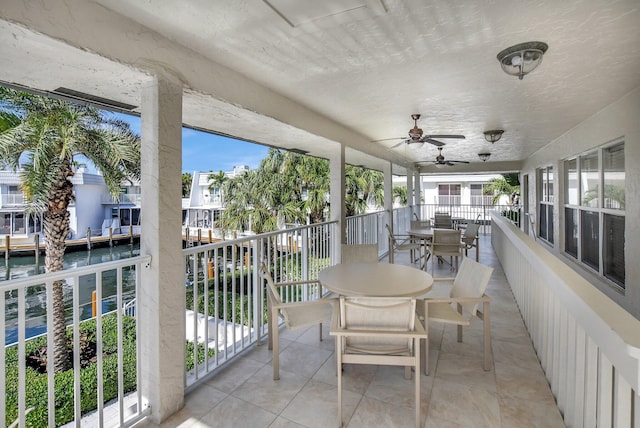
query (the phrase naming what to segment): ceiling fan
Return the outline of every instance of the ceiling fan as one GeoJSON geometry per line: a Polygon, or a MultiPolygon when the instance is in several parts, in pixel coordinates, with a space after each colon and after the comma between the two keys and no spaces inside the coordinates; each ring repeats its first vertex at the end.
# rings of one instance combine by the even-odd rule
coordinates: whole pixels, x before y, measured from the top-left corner
{"type": "Polygon", "coordinates": [[[417,120],[419,120],[421,116],[420,114],[412,114],[411,116],[414,121],[414,127],[408,132],[409,138],[399,137],[373,141],[375,142],[386,141],[404,138],[401,142],[391,147],[391,148],[395,148],[405,144],[422,144],[426,142],[434,145],[440,147],[446,144],[434,138],[444,138],[465,139],[465,135],[423,135],[423,130],[417,126],[417,120]]]}
{"type": "Polygon", "coordinates": [[[448,166],[452,166],[456,164],[467,164],[471,163],[467,161],[453,160],[445,160],[445,158],[442,154],[442,147],[438,147],[439,154],[438,155],[434,161],[430,161],[418,162],[415,164],[428,163],[432,163],[437,167],[448,166]]]}

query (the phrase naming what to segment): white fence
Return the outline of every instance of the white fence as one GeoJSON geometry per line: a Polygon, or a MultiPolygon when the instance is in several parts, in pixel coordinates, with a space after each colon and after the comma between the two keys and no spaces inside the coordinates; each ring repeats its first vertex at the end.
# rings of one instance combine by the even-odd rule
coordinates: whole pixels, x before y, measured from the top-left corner
{"type": "Polygon", "coordinates": [[[572,427],[640,427],[640,322],[543,247],[500,216],[493,215],[492,244],[508,279],[540,361],[567,426],[572,427]]]}
{"type": "MultiPolygon", "coordinates": [[[[188,248],[183,251],[187,284],[186,305],[187,313],[186,338],[198,345],[187,345],[187,363],[185,386],[189,391],[217,369],[250,347],[261,341],[267,331],[266,306],[264,285],[259,272],[260,262],[265,260],[277,281],[287,281],[315,279],[322,268],[336,263],[334,247],[337,243],[337,222],[329,222],[293,228],[280,231],[188,248]]],[[[314,297],[317,289],[310,288],[302,290],[288,290],[292,297],[305,299],[314,297]]]]}
{"type": "MultiPolygon", "coordinates": [[[[4,344],[7,340],[7,331],[16,330],[17,340],[15,344],[0,347],[0,362],[3,366],[0,374],[0,425],[9,425],[15,420],[21,426],[59,425],[61,421],[56,421],[56,401],[65,402],[56,395],[68,393],[72,388],[73,417],[79,427],[82,423],[83,411],[82,406],[92,399],[95,404],[95,417],[90,424],[104,425],[103,415],[106,402],[115,398],[107,396],[106,390],[114,390],[113,378],[117,379],[117,395],[111,407],[117,410],[117,422],[120,427],[131,425],[150,412],[141,394],[141,378],[140,338],[143,333],[139,322],[118,310],[111,312],[117,321],[109,321],[110,326],[115,326],[115,333],[104,323],[103,303],[112,303],[115,308],[122,308],[126,300],[136,297],[140,288],[141,269],[150,263],[150,256],[133,258],[4,282],[0,286],[0,324],[6,328],[0,328],[0,341],[4,344]],[[69,320],[72,333],[73,357],[72,379],[66,387],[55,389],[54,384],[68,382],[70,377],[64,373],[54,374],[53,370],[48,371],[44,388],[42,378],[36,376],[34,369],[26,367],[27,329],[36,324],[41,325],[44,311],[44,331],[51,331],[53,324],[53,295],[54,281],[65,281],[64,291],[66,312],[71,315],[69,320]],[[81,336],[81,327],[84,309],[88,307],[91,319],[91,291],[95,291],[95,337],[81,336]],[[90,362],[86,368],[81,369],[81,342],[92,341],[95,347],[95,362],[90,362]],[[125,346],[124,328],[131,329],[135,324],[135,351],[125,346]],[[30,418],[37,413],[47,415],[47,422],[35,422],[30,418]],[[106,332],[113,342],[109,350],[103,349],[106,332]],[[125,351],[135,353],[126,355],[128,361],[135,357],[135,365],[125,364],[125,351]],[[34,396],[33,391],[43,387],[42,395],[34,396]],[[127,391],[126,385],[131,385],[131,379],[135,380],[132,391],[127,391]],[[108,287],[102,285],[116,278],[108,287]],[[80,379],[94,379],[86,384],[80,379]],[[102,289],[112,289],[109,294],[102,289]],[[32,313],[40,315],[31,318],[32,313]],[[33,408],[33,415],[28,414],[33,408]]],[[[46,358],[49,368],[55,364],[53,334],[46,336],[46,358]]]]}

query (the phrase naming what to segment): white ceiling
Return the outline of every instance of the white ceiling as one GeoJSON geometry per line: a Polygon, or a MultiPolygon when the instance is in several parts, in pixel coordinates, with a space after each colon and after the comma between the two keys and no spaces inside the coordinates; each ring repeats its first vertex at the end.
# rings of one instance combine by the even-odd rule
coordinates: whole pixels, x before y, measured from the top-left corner
{"type": "MultiPolygon", "coordinates": [[[[375,158],[381,155],[397,162],[431,160],[438,154],[435,146],[389,148],[399,141],[372,143],[368,141],[405,136],[413,124],[411,113],[422,113],[419,125],[426,134],[465,134],[467,140],[446,140],[445,158],[472,161],[467,170],[498,170],[513,166],[640,84],[640,4],[639,0],[494,1],[408,0],[187,0],[96,0],[101,6],[131,19],[190,51],[240,74],[328,120],[350,130],[370,147],[354,143],[348,154],[353,163],[376,165],[375,158]],[[541,66],[521,81],[504,73],[495,57],[500,50],[515,44],[536,39],[550,45],[541,66]],[[506,130],[501,140],[493,146],[484,140],[482,131],[497,128],[506,130]],[[476,155],[484,150],[492,153],[490,161],[483,164],[476,155]]],[[[118,68],[119,64],[102,64],[99,57],[88,72],[85,67],[72,67],[74,55],[68,53],[63,64],[26,71],[15,65],[29,57],[25,67],[41,60],[58,42],[35,41],[28,47],[26,30],[0,21],[0,55],[14,65],[0,71],[0,79],[48,90],[56,76],[55,85],[81,89],[113,100],[128,101],[127,94],[137,91],[125,81],[138,82],[125,69],[110,73],[114,82],[92,81],[92,70],[118,68]],[[66,73],[68,83],[57,75],[66,73]]],[[[187,124],[274,145],[285,131],[291,135],[284,147],[298,147],[322,156],[322,139],[310,138],[314,130],[289,125],[259,112],[240,114],[231,107],[203,94],[185,94],[184,120],[187,124]]]]}

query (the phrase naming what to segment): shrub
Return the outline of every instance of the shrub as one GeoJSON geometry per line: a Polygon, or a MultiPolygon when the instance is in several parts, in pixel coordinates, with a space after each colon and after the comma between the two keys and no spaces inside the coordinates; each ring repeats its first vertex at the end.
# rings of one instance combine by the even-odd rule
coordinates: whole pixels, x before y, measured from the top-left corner
{"type": "MultiPolygon", "coordinates": [[[[105,402],[117,397],[118,393],[117,319],[115,313],[103,316],[103,396],[105,402]]],[[[47,374],[26,366],[26,408],[35,408],[26,416],[26,427],[42,427],[48,424],[47,408],[48,400],[47,389],[48,381],[47,374]]],[[[74,419],[74,376],[73,369],[55,374],[55,412],[56,426],[60,426],[74,419]]],[[[125,316],[123,320],[123,357],[124,393],[134,391],[136,387],[136,352],[135,319],[125,316]]],[[[18,364],[17,345],[6,349],[5,367],[6,379],[6,426],[10,425],[18,416],[18,364]]],[[[83,415],[97,408],[97,363],[93,361],[81,369],[81,411],[83,415]]],[[[41,348],[46,347],[46,335],[25,342],[26,356],[37,353],[41,348]]],[[[92,319],[82,323],[80,327],[80,334],[88,340],[96,340],[96,320],[92,319]]],[[[69,340],[73,337],[72,329],[68,328],[67,333],[69,340]]]]}

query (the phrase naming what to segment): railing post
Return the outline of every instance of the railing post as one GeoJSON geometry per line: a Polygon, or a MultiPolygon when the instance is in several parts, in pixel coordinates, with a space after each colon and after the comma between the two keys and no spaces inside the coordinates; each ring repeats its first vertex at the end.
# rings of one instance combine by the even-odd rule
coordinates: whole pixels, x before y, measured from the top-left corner
{"type": "Polygon", "coordinates": [[[309,258],[309,232],[310,228],[305,228],[302,232],[302,243],[301,247],[302,257],[302,270],[303,276],[302,280],[309,280],[309,271],[310,267],[309,258]]]}

